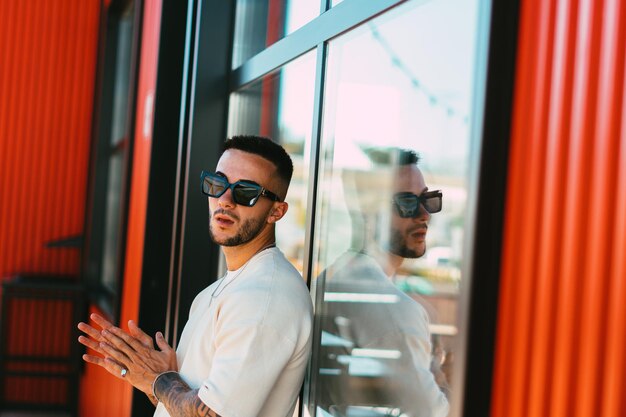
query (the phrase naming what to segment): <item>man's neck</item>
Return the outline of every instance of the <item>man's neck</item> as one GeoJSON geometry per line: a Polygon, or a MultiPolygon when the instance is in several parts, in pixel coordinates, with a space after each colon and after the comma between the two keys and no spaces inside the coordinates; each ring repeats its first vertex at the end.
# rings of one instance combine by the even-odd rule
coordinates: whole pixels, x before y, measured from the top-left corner
{"type": "Polygon", "coordinates": [[[263,233],[261,234],[251,241],[237,246],[221,246],[224,254],[228,271],[233,271],[239,269],[255,255],[261,251],[274,245],[275,243],[275,236],[272,229],[271,233],[263,233]]]}
{"type": "Polygon", "coordinates": [[[397,255],[391,253],[380,248],[377,244],[369,245],[367,253],[374,258],[381,267],[387,276],[392,277],[395,275],[398,269],[405,259],[397,255]]]}

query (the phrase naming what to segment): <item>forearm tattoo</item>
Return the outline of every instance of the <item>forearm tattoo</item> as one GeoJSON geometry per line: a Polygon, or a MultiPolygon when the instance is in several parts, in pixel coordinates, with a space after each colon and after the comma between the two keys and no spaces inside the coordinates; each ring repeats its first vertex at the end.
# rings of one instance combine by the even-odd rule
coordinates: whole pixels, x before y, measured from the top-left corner
{"type": "Polygon", "coordinates": [[[154,396],[150,394],[146,394],[151,403],[155,406],[159,405],[158,404],[158,401],[154,396]]]}
{"type": "Polygon", "coordinates": [[[198,389],[192,390],[182,379],[178,373],[172,372],[161,375],[155,382],[154,389],[157,396],[172,417],[222,417],[209,408],[198,396],[198,389]]]}

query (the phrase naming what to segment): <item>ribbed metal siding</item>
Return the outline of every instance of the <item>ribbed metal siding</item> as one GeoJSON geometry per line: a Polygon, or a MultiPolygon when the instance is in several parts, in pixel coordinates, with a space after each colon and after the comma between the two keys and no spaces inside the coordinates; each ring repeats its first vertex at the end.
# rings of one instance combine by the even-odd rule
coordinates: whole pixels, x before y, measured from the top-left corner
{"type": "Polygon", "coordinates": [[[492,415],[512,417],[623,416],[626,409],[626,339],[626,122],[626,96],[624,88],[626,36],[626,4],[619,0],[522,0],[513,129],[511,147],[494,383],[492,415]]]}
{"type": "Polygon", "coordinates": [[[53,281],[36,276],[24,277],[3,283],[3,293],[0,301],[2,320],[0,342],[0,409],[51,409],[68,411],[75,415],[78,393],[78,375],[80,364],[80,348],[76,341],[77,333],[75,325],[84,313],[82,286],[76,284],[75,279],[65,280],[60,278],[53,281]]]}
{"type": "Polygon", "coordinates": [[[59,322],[66,323],[73,318],[72,304],[68,301],[24,300],[6,299],[9,316],[20,319],[8,321],[5,335],[12,340],[5,354],[25,359],[8,361],[6,372],[14,372],[33,373],[35,376],[8,375],[4,381],[4,391],[1,395],[6,403],[29,404],[51,404],[65,405],[68,400],[67,378],[55,376],[55,372],[61,375],[72,371],[66,362],[53,363],[55,359],[64,359],[69,356],[71,339],[71,328],[64,326],[54,333],[54,340],[49,340],[44,333],[36,331],[40,326],[57,327],[59,322]]]}
{"type": "Polygon", "coordinates": [[[0,0],[0,277],[17,272],[77,273],[79,265],[77,249],[45,249],[44,244],[49,241],[82,233],[90,138],[100,0],[44,0],[26,1],[0,0]]]}

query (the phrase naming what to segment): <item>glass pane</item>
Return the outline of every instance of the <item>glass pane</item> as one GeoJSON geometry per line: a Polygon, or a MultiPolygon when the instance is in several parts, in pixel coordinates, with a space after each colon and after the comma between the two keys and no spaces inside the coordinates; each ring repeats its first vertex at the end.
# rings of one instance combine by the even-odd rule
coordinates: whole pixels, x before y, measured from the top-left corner
{"type": "Polygon", "coordinates": [[[124,152],[115,152],[111,157],[109,161],[108,178],[106,200],[106,210],[103,251],[101,273],[103,285],[117,294],[118,287],[117,272],[119,250],[119,236],[121,224],[121,208],[122,186],[124,159],[124,152]]]}
{"type": "Polygon", "coordinates": [[[129,89],[133,33],[134,14],[132,12],[134,8],[131,7],[129,13],[125,15],[118,21],[113,24],[118,24],[117,31],[117,40],[115,74],[115,79],[111,120],[111,144],[115,145],[126,137],[128,129],[128,113],[129,89]]]}
{"type": "Polygon", "coordinates": [[[288,213],[279,223],[276,229],[277,237],[277,244],[294,265],[302,272],[305,225],[307,202],[307,193],[313,112],[315,68],[315,52],[313,51],[290,63],[273,73],[266,76],[247,87],[231,95],[229,109],[228,136],[243,134],[253,134],[269,137],[284,146],[294,162],[294,172],[286,200],[289,205],[288,213]]]}
{"type": "Polygon", "coordinates": [[[236,68],[245,61],[279,40],[298,29],[319,15],[320,9],[320,0],[237,0],[232,68],[236,68]]]}
{"type": "Polygon", "coordinates": [[[316,303],[316,332],[309,397],[309,414],[321,416],[446,416],[451,398],[462,389],[452,384],[453,359],[457,332],[457,313],[463,256],[462,243],[466,222],[467,178],[469,158],[473,71],[477,28],[477,1],[446,0],[429,2],[415,1],[406,3],[329,42],[323,118],[315,239],[313,247],[314,279],[312,284],[316,303]],[[437,190],[441,190],[443,208],[439,210],[437,190]]]}

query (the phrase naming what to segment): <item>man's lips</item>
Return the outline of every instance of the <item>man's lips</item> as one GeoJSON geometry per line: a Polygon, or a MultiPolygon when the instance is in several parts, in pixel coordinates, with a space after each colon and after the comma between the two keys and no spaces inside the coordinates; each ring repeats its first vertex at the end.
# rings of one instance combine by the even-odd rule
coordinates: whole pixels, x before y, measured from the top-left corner
{"type": "Polygon", "coordinates": [[[214,213],[212,217],[214,222],[223,227],[229,226],[235,223],[238,218],[237,216],[222,209],[217,209],[214,213]]]}
{"type": "Polygon", "coordinates": [[[426,238],[427,231],[427,227],[422,226],[409,230],[409,235],[415,238],[422,239],[426,238]]]}
{"type": "Polygon", "coordinates": [[[221,215],[219,216],[214,216],[214,222],[219,225],[223,227],[229,226],[235,223],[234,222],[234,221],[226,216],[221,215]]]}

